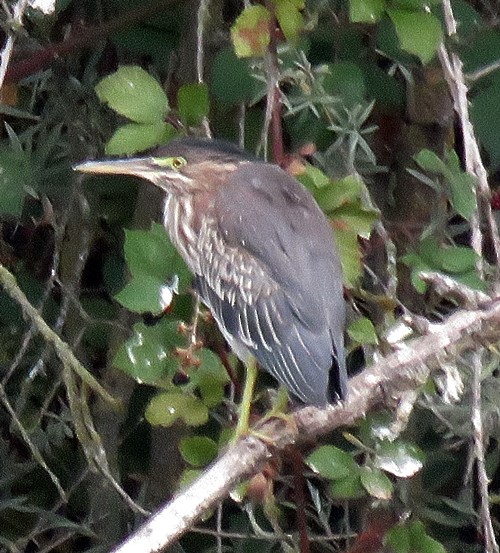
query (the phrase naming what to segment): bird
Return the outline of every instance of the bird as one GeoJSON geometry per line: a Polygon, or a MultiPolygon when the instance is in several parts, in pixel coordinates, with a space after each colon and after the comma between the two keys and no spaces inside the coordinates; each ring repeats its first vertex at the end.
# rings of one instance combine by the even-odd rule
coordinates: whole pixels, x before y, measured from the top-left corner
{"type": "Polygon", "coordinates": [[[172,241],[194,276],[193,289],[210,311],[233,352],[247,367],[250,380],[255,381],[255,361],[289,391],[293,398],[303,404],[321,407],[346,399],[347,379],[344,344],[345,307],[341,263],[331,226],[310,192],[293,177],[277,165],[266,162],[225,140],[186,137],[173,140],[141,157],[88,161],[73,167],[83,173],[132,175],[146,180],[165,192],[163,221],[172,241]]]}

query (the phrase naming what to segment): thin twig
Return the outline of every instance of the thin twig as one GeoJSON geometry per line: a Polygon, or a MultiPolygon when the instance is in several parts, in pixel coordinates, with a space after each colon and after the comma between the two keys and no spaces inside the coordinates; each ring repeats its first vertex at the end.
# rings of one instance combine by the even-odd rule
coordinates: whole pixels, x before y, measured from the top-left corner
{"type": "Polygon", "coordinates": [[[474,72],[465,75],[466,81],[472,83],[500,69],[500,59],[474,72]]]}
{"type": "Polygon", "coordinates": [[[499,553],[499,547],[496,541],[490,510],[488,486],[489,488],[489,480],[486,472],[484,446],[484,437],[482,417],[481,384],[481,377],[483,362],[483,357],[480,351],[475,351],[472,356],[471,361],[473,371],[472,394],[472,417],[473,439],[473,447],[474,455],[476,460],[480,503],[479,513],[483,529],[485,544],[485,551],[488,553],[499,553]]]}
{"type": "MultiPolygon", "coordinates": [[[[200,0],[197,16],[197,44],[196,67],[198,83],[202,84],[204,81],[204,57],[205,35],[205,28],[209,15],[210,0],[200,0]]],[[[206,137],[211,138],[212,135],[209,123],[208,116],[203,116],[202,124],[206,137]]]]}
{"type": "Polygon", "coordinates": [[[11,405],[3,386],[0,386],[0,401],[8,413],[18,430],[36,462],[46,471],[57,490],[61,498],[65,503],[67,500],[67,496],[57,477],[48,466],[39,450],[30,438],[28,433],[19,419],[15,411],[11,405]]]}
{"type": "MultiPolygon", "coordinates": [[[[230,539],[234,540],[238,539],[243,540],[249,540],[247,539],[276,542],[282,540],[282,537],[277,536],[273,533],[269,536],[262,535],[251,532],[237,532],[221,531],[208,528],[198,527],[192,527],[189,532],[205,535],[230,539]]],[[[355,537],[358,533],[352,533],[351,535],[341,534],[333,534],[329,528],[328,535],[309,535],[309,542],[316,542],[320,543],[355,537]]]]}
{"type": "Polygon", "coordinates": [[[71,349],[47,324],[38,312],[36,308],[31,305],[24,293],[19,287],[13,274],[8,271],[4,266],[0,265],[0,284],[6,292],[21,308],[25,317],[31,321],[45,340],[53,346],[57,355],[63,364],[74,371],[89,387],[103,398],[107,402],[119,408],[120,403],[107,392],[74,355],[71,349]]]}
{"type": "Polygon", "coordinates": [[[462,307],[469,308],[477,308],[480,304],[490,301],[490,297],[486,294],[462,284],[450,277],[441,273],[424,271],[419,273],[419,277],[425,282],[432,285],[434,291],[442,297],[454,300],[462,307]]]}
{"type": "Polygon", "coordinates": [[[271,14],[271,20],[269,25],[270,41],[265,59],[266,67],[266,108],[262,136],[264,159],[267,159],[269,134],[271,137],[272,151],[274,161],[279,165],[285,167],[285,161],[281,115],[281,99],[279,63],[277,48],[276,25],[276,19],[274,13],[274,5],[268,0],[264,3],[271,14]]]}

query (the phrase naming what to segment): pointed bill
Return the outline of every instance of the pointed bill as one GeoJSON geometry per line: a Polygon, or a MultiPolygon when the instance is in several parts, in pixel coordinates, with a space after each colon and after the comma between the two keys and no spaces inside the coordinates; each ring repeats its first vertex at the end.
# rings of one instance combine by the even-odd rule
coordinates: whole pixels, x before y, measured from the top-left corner
{"type": "Polygon", "coordinates": [[[94,174],[132,175],[133,176],[143,177],[150,173],[154,167],[152,165],[151,158],[132,158],[128,159],[105,160],[99,161],[89,161],[79,164],[73,166],[73,170],[85,173],[94,174]]]}

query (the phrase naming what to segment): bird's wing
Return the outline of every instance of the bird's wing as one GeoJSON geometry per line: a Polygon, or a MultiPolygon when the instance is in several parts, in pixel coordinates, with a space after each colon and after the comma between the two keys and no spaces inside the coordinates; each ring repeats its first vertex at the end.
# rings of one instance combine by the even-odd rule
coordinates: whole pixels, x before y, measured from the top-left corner
{"type": "Polygon", "coordinates": [[[254,173],[255,164],[243,165],[217,193],[214,202],[215,220],[206,227],[204,239],[205,265],[195,279],[198,292],[213,313],[236,352],[244,348],[254,354],[263,367],[300,399],[311,404],[324,405],[335,397],[344,397],[346,381],[343,348],[344,305],[342,295],[342,277],[330,230],[319,209],[307,192],[292,178],[274,166],[259,164],[259,180],[254,173]]]}

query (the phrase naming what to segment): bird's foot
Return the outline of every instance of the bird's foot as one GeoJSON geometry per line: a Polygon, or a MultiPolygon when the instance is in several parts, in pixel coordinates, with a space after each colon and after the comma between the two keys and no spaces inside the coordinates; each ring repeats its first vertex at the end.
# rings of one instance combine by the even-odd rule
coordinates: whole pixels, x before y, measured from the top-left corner
{"type": "Polygon", "coordinates": [[[296,433],[297,429],[295,421],[292,415],[287,413],[288,407],[288,396],[287,392],[284,388],[280,387],[277,397],[271,409],[262,417],[257,422],[256,427],[250,429],[249,422],[249,413],[240,412],[240,416],[233,439],[235,441],[250,435],[262,441],[273,448],[276,445],[274,439],[264,431],[265,424],[274,419],[278,419],[284,422],[285,426],[289,427],[292,432],[296,433]]]}

